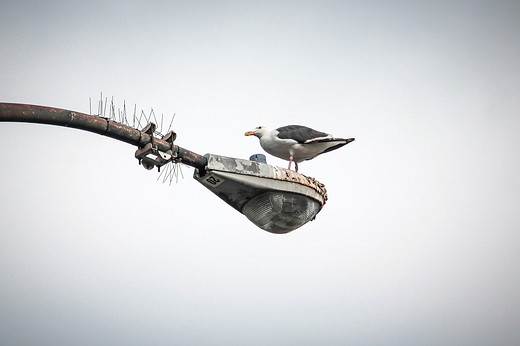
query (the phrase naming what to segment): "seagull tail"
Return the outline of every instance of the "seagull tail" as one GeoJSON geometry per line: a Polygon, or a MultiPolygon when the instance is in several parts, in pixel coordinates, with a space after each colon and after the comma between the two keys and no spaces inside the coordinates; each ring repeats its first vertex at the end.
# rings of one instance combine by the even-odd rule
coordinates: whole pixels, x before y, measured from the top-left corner
{"type": "Polygon", "coordinates": [[[340,148],[349,143],[355,140],[355,138],[350,138],[346,139],[340,138],[332,138],[328,139],[321,140],[319,141],[326,142],[337,142],[337,144],[330,147],[326,149],[323,153],[329,152],[336,149],[340,148]]]}

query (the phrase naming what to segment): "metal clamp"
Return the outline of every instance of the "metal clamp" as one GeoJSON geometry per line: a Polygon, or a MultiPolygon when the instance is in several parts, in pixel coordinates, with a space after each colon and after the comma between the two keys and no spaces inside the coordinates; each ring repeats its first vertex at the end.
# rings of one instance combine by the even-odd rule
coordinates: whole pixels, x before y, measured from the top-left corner
{"type": "Polygon", "coordinates": [[[178,154],[174,153],[174,141],[176,137],[176,132],[170,131],[160,139],[170,143],[170,149],[165,152],[158,150],[158,147],[155,142],[154,134],[156,127],[155,123],[150,122],[142,131],[150,135],[150,142],[143,147],[138,149],[135,153],[135,157],[139,160],[139,164],[142,164],[145,169],[150,170],[157,166],[159,173],[161,167],[170,162],[176,160],[178,154]]]}

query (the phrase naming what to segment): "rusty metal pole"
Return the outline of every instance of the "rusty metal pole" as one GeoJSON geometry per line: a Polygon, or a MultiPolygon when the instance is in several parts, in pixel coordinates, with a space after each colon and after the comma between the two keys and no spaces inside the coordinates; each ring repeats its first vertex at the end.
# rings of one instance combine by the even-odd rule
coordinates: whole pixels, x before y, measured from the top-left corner
{"type": "MultiPolygon", "coordinates": [[[[0,103],[0,122],[21,122],[46,124],[60,126],[69,127],[92,132],[118,140],[137,146],[141,148],[152,141],[152,136],[142,131],[123,124],[121,124],[99,116],[94,116],[68,110],[35,105],[8,103],[0,103]]],[[[178,146],[174,145],[173,151],[181,162],[187,165],[203,170],[207,164],[207,160],[205,157],[178,146]]],[[[157,145],[158,150],[165,151],[171,150],[171,143],[167,141],[157,138],[153,138],[154,145],[157,145]]]]}

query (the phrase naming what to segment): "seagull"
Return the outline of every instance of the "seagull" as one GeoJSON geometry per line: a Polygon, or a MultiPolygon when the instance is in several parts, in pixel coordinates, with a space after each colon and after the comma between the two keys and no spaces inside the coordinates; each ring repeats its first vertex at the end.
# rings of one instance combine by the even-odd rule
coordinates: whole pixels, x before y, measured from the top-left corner
{"type": "Polygon", "coordinates": [[[302,125],[289,125],[273,130],[265,126],[257,126],[255,130],[246,132],[244,136],[249,136],[253,135],[259,138],[261,147],[270,154],[279,158],[289,161],[289,171],[293,161],[295,164],[295,171],[298,172],[298,163],[303,161],[312,159],[319,155],[339,148],[355,140],[355,138],[350,138],[346,139],[340,138],[335,138],[330,134],[318,131],[302,125]]]}

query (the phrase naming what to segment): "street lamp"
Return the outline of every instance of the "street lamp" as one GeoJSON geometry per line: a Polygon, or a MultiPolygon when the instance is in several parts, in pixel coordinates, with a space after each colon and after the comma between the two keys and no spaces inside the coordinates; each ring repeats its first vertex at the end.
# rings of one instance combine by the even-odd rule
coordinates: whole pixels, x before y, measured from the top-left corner
{"type": "Polygon", "coordinates": [[[307,177],[296,172],[266,164],[260,154],[254,155],[255,160],[247,160],[210,154],[202,156],[174,144],[176,133],[171,131],[160,138],[155,137],[155,125],[151,122],[142,130],[98,116],[94,116],[67,110],[42,106],[5,103],[0,103],[0,121],[38,123],[76,128],[116,139],[138,147],[135,156],[143,167],[149,170],[155,167],[160,168],[170,162],[181,162],[195,168],[194,178],[227,203],[243,214],[258,227],[269,232],[281,234],[297,229],[315,217],[328,199],[325,186],[313,178],[307,177]]]}
{"type": "Polygon", "coordinates": [[[325,203],[327,198],[325,186],[314,179],[302,175],[296,172],[259,162],[210,154],[206,154],[207,164],[203,169],[197,168],[194,172],[194,178],[227,203],[243,214],[258,227],[269,232],[280,234],[287,233],[300,227],[309,221],[313,220],[325,203]]]}

